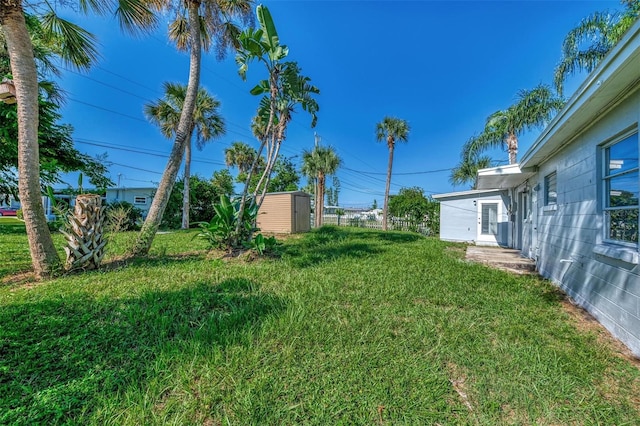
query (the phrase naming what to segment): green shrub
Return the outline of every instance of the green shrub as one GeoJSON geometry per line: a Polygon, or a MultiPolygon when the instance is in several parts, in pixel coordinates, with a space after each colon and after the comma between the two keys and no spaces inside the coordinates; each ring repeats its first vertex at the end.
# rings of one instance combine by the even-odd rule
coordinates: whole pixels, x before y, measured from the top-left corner
{"type": "Polygon", "coordinates": [[[139,230],[140,228],[139,224],[142,219],[142,210],[125,201],[116,201],[108,205],[106,211],[109,231],[114,232],[119,232],[124,231],[139,230]]]}
{"type": "Polygon", "coordinates": [[[277,255],[280,251],[280,244],[274,236],[266,237],[260,233],[255,235],[254,239],[250,241],[245,243],[245,248],[252,249],[256,251],[261,255],[268,254],[277,255]]]}
{"type": "Polygon", "coordinates": [[[196,236],[206,240],[210,247],[214,247],[229,250],[244,247],[246,243],[250,243],[253,233],[260,229],[253,227],[258,213],[258,207],[253,200],[248,203],[244,211],[239,232],[236,231],[240,213],[240,199],[231,201],[227,195],[220,196],[220,202],[214,205],[215,216],[208,222],[199,222],[196,224],[200,227],[200,231],[196,236]]]}

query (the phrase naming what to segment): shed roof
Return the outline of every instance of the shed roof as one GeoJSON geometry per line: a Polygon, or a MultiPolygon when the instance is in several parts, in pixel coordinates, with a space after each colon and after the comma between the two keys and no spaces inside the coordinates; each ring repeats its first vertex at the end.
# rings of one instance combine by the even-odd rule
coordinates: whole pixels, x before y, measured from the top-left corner
{"type": "Polygon", "coordinates": [[[264,194],[267,196],[274,195],[293,194],[300,195],[309,196],[311,195],[303,191],[283,191],[281,192],[271,192],[264,194]]]}

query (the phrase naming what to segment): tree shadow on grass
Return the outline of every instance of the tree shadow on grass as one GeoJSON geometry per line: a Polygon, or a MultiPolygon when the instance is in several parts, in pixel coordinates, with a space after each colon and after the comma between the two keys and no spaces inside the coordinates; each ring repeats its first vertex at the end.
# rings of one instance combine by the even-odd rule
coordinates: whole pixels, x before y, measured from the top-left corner
{"type": "Polygon", "coordinates": [[[13,223],[15,222],[4,221],[4,223],[0,222],[0,235],[26,235],[26,232],[24,223],[13,223]]]}
{"type": "Polygon", "coordinates": [[[376,238],[380,240],[396,243],[407,243],[414,242],[425,238],[423,236],[415,233],[402,232],[394,231],[389,231],[376,234],[376,238]]]}
{"type": "Polygon", "coordinates": [[[81,421],[80,416],[89,416],[96,407],[96,398],[120,394],[132,386],[142,386],[157,375],[159,354],[168,354],[178,362],[185,351],[192,354],[198,349],[224,348],[250,342],[264,319],[284,310],[284,301],[272,295],[260,293],[258,283],[243,279],[226,280],[218,285],[207,282],[197,283],[192,287],[174,291],[149,291],[135,298],[98,300],[88,297],[58,298],[3,306],[0,314],[0,424],[38,424],[71,423],[81,421]]]}
{"type": "Polygon", "coordinates": [[[366,242],[356,241],[359,239],[358,232],[348,231],[331,226],[325,226],[305,235],[302,239],[296,240],[295,244],[286,246],[283,255],[283,259],[287,260],[297,267],[310,267],[321,263],[333,261],[343,258],[348,258],[355,259],[369,257],[381,253],[380,249],[366,242]]]}

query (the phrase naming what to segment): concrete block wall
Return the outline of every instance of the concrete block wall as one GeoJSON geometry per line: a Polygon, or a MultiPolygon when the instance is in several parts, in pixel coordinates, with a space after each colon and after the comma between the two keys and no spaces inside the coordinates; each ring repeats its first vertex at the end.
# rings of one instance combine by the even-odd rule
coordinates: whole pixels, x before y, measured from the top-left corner
{"type": "MultiPolygon", "coordinates": [[[[635,126],[636,131],[640,120],[640,90],[605,116],[573,142],[540,166],[536,178],[540,186],[537,201],[537,241],[538,267],[541,274],[555,282],[570,296],[593,315],[615,336],[626,344],[636,356],[640,356],[640,266],[636,263],[623,261],[615,256],[601,254],[597,247],[603,247],[604,231],[603,227],[601,170],[602,162],[600,146],[616,135],[635,126]],[[555,170],[557,174],[557,206],[555,210],[544,207],[544,177],[555,170]]],[[[615,252],[624,248],[606,245],[615,252]]]]}

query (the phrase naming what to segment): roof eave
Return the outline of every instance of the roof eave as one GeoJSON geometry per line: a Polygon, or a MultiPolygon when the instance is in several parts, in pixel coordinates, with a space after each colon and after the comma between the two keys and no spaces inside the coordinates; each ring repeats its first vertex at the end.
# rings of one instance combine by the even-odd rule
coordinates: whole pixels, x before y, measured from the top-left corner
{"type": "Polygon", "coordinates": [[[523,156],[520,164],[524,168],[529,168],[537,166],[545,161],[565,145],[573,141],[575,137],[596,122],[599,116],[633,92],[640,82],[640,77],[637,71],[640,67],[640,19],[627,32],[623,38],[609,53],[596,69],[592,71],[564,107],[544,130],[523,156]]]}

